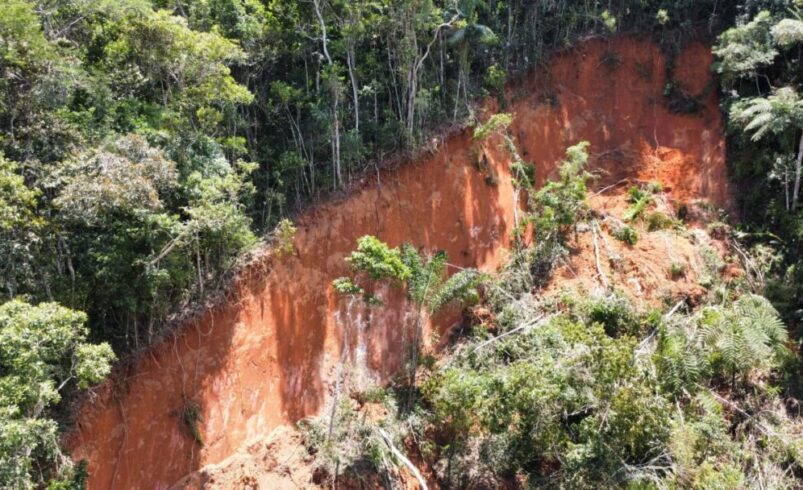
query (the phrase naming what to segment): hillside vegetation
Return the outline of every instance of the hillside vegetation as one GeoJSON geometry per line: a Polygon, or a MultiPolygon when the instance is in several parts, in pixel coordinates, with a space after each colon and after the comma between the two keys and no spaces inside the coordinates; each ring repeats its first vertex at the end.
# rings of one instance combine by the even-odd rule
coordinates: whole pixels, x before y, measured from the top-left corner
{"type": "MultiPolygon", "coordinates": [[[[803,474],[803,428],[797,400],[800,365],[778,311],[760,293],[767,286],[756,271],[749,270],[752,259],[741,255],[737,234],[710,214],[696,222],[663,214],[657,183],[634,186],[617,196],[595,198],[597,204],[625,201],[616,215],[591,205],[586,196],[585,145],[569,148],[559,179],[532,195],[526,220],[535,220],[535,244],[519,247],[499,274],[481,277],[469,269],[456,273],[441,287],[441,269],[409,262],[410,248],[392,249],[370,237],[363,238],[349,259],[357,281],[391,281],[404,288],[416,305],[415,292],[432,283],[431,311],[452,297],[471,307],[467,326],[452,339],[444,355],[408,358],[407,373],[389,387],[350,391],[350,399],[334,399],[331,413],[301,425],[322,485],[340,481],[343,487],[412,485],[411,463],[394,456],[394,447],[404,447],[438,488],[798,488],[803,474]],[[648,262],[626,257],[639,237],[661,236],[668,249],[651,245],[648,262]],[[662,289],[645,292],[638,283],[648,278],[651,264],[665,269],[662,289]],[[592,282],[555,280],[552,274],[563,266],[592,282]],[[697,285],[673,289],[670,284],[694,273],[697,285]],[[695,251],[690,263],[679,259],[687,239],[695,251]],[[578,251],[589,235],[594,250],[578,251]],[[463,287],[478,288],[469,295],[463,287]],[[607,243],[619,239],[622,247],[607,243]]],[[[344,278],[340,293],[360,296],[375,306],[379,301],[344,278]]],[[[447,262],[447,258],[435,253],[428,264],[447,262]]],[[[412,336],[412,350],[429,345],[412,336]]]]}
{"type": "MultiPolygon", "coordinates": [[[[509,160],[517,207],[509,263],[496,275],[452,268],[445,254],[408,245],[396,249],[371,236],[361,239],[349,261],[354,273],[333,284],[343,301],[382,309],[381,286],[396,285],[407,297],[405,365],[396,382],[368,393],[351,393],[340,374],[327,415],[306,425],[305,438],[322,482],[356,485],[362,477],[393,487],[400,471],[448,488],[518,486],[592,487],[797,488],[803,475],[799,326],[803,320],[803,72],[803,6],[799,0],[617,0],[613,1],[381,0],[5,0],[0,13],[0,348],[0,488],[81,488],[88,474],[84,465],[72,461],[59,444],[69,398],[108,377],[114,361],[146,350],[191,310],[211,302],[243,263],[265,246],[292,254],[295,213],[378,172],[383,163],[437,147],[438,135],[454,126],[473,127],[476,140],[499,140],[509,160]],[[535,190],[537,168],[518,147],[510,126],[510,87],[554,52],[587,37],[608,37],[623,32],[652,36],[670,60],[662,101],[672,112],[695,115],[703,102],[673,82],[674,57],[690,39],[712,44],[718,85],[704,89],[718,92],[728,119],[728,167],[737,189],[733,216],[721,216],[704,205],[663,203],[661,182],[632,182],[614,190],[623,213],[606,213],[589,204],[589,149],[584,143],[570,148],[558,179],[535,190]],[[661,282],[684,284],[644,302],[635,301],[622,272],[642,239],[658,236],[699,252],[700,265],[671,256],[661,282]],[[437,357],[425,335],[429,317],[457,305],[477,314],[437,357]],[[563,277],[579,249],[596,272],[593,281],[562,288],[555,277],[563,277]],[[365,405],[387,404],[383,421],[355,422],[365,405]],[[477,103],[494,98],[500,113],[479,121],[477,103]]],[[[188,401],[180,418],[201,447],[198,407],[188,401]]],[[[615,67],[619,61],[613,52],[602,64],[615,67]]]]}

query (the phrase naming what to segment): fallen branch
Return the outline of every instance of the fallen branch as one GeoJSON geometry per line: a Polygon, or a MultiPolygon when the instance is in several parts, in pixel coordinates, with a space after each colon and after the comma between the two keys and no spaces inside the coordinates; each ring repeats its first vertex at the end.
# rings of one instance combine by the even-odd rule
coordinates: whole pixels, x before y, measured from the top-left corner
{"type": "Polygon", "coordinates": [[[390,437],[384,429],[378,428],[378,432],[388,447],[394,455],[397,458],[412,472],[423,490],[429,490],[425,480],[418,469],[413,464],[393,443],[390,437]]]}
{"type": "Polygon", "coordinates": [[[590,195],[592,196],[589,197],[595,197],[602,194],[607,191],[613,188],[617,187],[622,184],[630,181],[630,179],[629,178],[625,178],[615,183],[605,187],[596,192],[590,195]]]}
{"type": "MultiPolygon", "coordinates": [[[[508,336],[513,335],[522,331],[526,329],[535,327],[538,323],[542,323],[541,320],[544,319],[544,314],[537,316],[533,321],[524,324],[500,335],[492,338],[480,344],[471,351],[471,355],[480,349],[490,344],[508,336]]],[[[549,319],[549,317],[545,318],[549,319]]]]}
{"type": "MultiPolygon", "coordinates": [[[[641,352],[655,335],[659,329],[654,328],[650,334],[641,341],[635,351],[637,353],[641,352]]],[[[663,316],[663,320],[665,321],[671,318],[677,311],[686,301],[685,297],[684,299],[679,301],[669,312],[663,316]]]]}
{"type": "Polygon", "coordinates": [[[602,270],[600,262],[599,251],[597,236],[597,228],[596,223],[592,223],[591,227],[593,239],[595,259],[596,268],[601,281],[604,288],[607,290],[609,287],[607,280],[602,270]]]}

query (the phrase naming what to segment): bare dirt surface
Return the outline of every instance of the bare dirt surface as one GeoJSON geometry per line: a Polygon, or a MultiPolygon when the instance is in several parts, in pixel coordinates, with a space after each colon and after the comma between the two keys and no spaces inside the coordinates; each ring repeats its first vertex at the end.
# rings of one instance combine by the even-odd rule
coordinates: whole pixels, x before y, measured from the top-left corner
{"type": "Polygon", "coordinates": [[[715,220],[715,216],[686,225],[676,219],[677,225],[651,231],[645,217],[652,213],[660,213],[673,220],[678,210],[659,193],[654,204],[638,219],[626,223],[621,220],[629,206],[627,193],[622,190],[591,197],[589,203],[595,214],[589,225],[582,225],[579,232],[569,241],[570,255],[564,263],[558,267],[542,294],[546,296],[558,295],[565,291],[585,296],[606,294],[609,286],[628,297],[635,307],[642,309],[656,308],[665,310],[683,299],[690,305],[697,305],[708,290],[700,284],[722,278],[728,280],[739,274],[739,267],[730,252],[728,243],[722,239],[712,238],[707,231],[707,226],[715,220]],[[631,226],[639,237],[634,245],[616,238],[615,231],[624,226],[631,226]]]}
{"type": "MultiPolygon", "coordinates": [[[[493,138],[481,147],[467,130],[444,139],[433,153],[392,172],[367,177],[361,188],[346,197],[313,208],[298,219],[294,253],[282,256],[269,253],[246,268],[232,287],[231,299],[190,322],[101,387],[76,410],[75,425],[65,439],[75,458],[89,461],[89,488],[164,489],[180,482],[183,488],[209,487],[217,477],[221,488],[304,488],[312,484],[302,468],[280,476],[283,458],[294,444],[277,435],[277,428],[321,412],[331,392],[337,363],[344,344],[367,383],[385,381],[401,366],[401,309],[398,301],[366,318],[357,334],[343,342],[341,324],[344,306],[331,289],[331,280],[347,272],[343,258],[354,248],[357,237],[370,233],[394,246],[406,241],[424,249],[445,249],[454,264],[494,270],[504,261],[512,225],[514,204],[507,159],[493,138]],[[187,407],[197,405],[201,411],[196,423],[203,444],[196,440],[186,422],[187,407]]],[[[536,165],[538,185],[553,175],[566,147],[584,139],[591,142],[592,166],[603,173],[599,188],[626,178],[663,183],[666,199],[680,204],[700,197],[727,208],[729,195],[724,158],[723,122],[714,91],[707,92],[711,54],[704,46],[692,45],[680,54],[676,64],[685,67],[673,75],[678,85],[701,102],[698,111],[686,115],[669,112],[663,99],[667,62],[657,46],[646,40],[623,38],[590,41],[554,58],[548,70],[537,72],[511,91],[508,111],[516,114],[512,129],[523,157],[536,165]]],[[[434,328],[442,330],[450,324],[448,316],[438,319],[434,328]]],[[[660,271],[650,273],[659,281],[660,271]]]]}

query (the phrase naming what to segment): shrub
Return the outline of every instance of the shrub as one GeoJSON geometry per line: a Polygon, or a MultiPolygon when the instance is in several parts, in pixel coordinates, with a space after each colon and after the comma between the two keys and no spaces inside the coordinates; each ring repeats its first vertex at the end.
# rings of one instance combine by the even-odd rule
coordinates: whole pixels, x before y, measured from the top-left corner
{"type": "Polygon", "coordinates": [[[630,226],[622,226],[615,230],[613,234],[615,238],[632,246],[636,244],[638,240],[638,235],[634,228],[630,226]]]}
{"type": "Polygon", "coordinates": [[[674,280],[684,277],[686,273],[686,265],[682,263],[678,262],[672,262],[669,267],[669,276],[674,280]]]}
{"type": "Polygon", "coordinates": [[[51,303],[42,303],[35,306],[16,299],[0,305],[0,488],[43,488],[47,485],[68,484],[81,476],[81,468],[75,468],[70,459],[64,457],[58,446],[59,426],[53,415],[55,406],[60,402],[64,389],[69,385],[82,389],[99,382],[109,373],[115,356],[108,344],[91,344],[87,342],[86,314],[51,303]]]}
{"type": "Polygon", "coordinates": [[[200,424],[203,420],[200,405],[193,401],[186,401],[182,409],[181,416],[182,421],[197,444],[203,447],[204,445],[203,439],[200,430],[200,424]]]}
{"type": "Polygon", "coordinates": [[[615,294],[608,296],[588,299],[581,307],[584,312],[584,319],[589,323],[598,323],[603,326],[606,334],[616,337],[625,334],[635,334],[639,331],[641,324],[630,303],[625,297],[615,294]]]}
{"type": "Polygon", "coordinates": [[[294,243],[293,243],[297,229],[291,220],[287,219],[283,219],[278,224],[274,232],[277,242],[277,250],[280,255],[283,255],[292,253],[294,249],[294,243]]]}
{"type": "Polygon", "coordinates": [[[657,212],[648,213],[645,217],[645,222],[646,222],[648,231],[654,231],[678,227],[679,223],[664,213],[656,211],[657,212]]]}

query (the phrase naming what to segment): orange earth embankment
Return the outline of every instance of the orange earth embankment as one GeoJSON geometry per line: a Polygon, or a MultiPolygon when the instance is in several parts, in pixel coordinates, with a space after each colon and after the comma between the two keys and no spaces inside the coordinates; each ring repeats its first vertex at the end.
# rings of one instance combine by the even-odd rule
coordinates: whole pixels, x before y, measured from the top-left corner
{"type": "MultiPolygon", "coordinates": [[[[504,259],[513,220],[513,194],[506,157],[494,139],[483,145],[473,141],[470,129],[445,138],[431,155],[368,178],[350,195],[313,208],[298,219],[294,254],[280,256],[268,254],[245,269],[233,286],[228,300],[186,325],[142,356],[127,372],[106,385],[80,407],[67,442],[74,458],[89,461],[89,488],[167,488],[192,471],[222,461],[249,441],[269,434],[274,428],[320,412],[329,396],[342,346],[343,307],[329,285],[333,279],[347,272],[344,259],[361,235],[372,234],[394,246],[406,241],[427,250],[446,249],[453,264],[494,270],[504,259]],[[183,407],[190,403],[200,405],[198,425],[204,444],[198,445],[182,420],[183,407]]],[[[668,78],[665,58],[657,46],[646,40],[623,38],[589,41],[553,58],[548,70],[539,70],[510,91],[510,111],[516,116],[511,128],[523,157],[536,166],[538,186],[553,174],[567,147],[584,139],[591,143],[592,168],[602,171],[602,185],[626,178],[661,181],[670,197],[681,202],[702,197],[727,207],[728,190],[724,156],[723,124],[709,70],[711,55],[706,47],[692,43],[675,59],[676,72],[672,77],[682,90],[701,101],[700,110],[689,114],[670,113],[663,95],[668,78]]],[[[402,364],[403,307],[373,311],[349,341],[352,363],[377,382],[388,379],[402,364]]]]}

